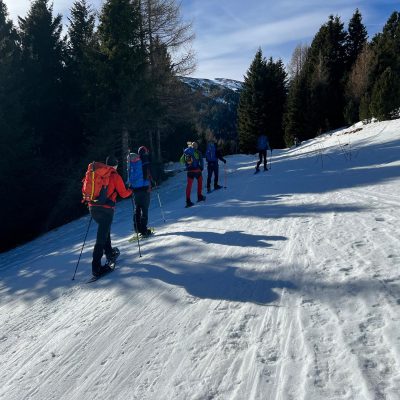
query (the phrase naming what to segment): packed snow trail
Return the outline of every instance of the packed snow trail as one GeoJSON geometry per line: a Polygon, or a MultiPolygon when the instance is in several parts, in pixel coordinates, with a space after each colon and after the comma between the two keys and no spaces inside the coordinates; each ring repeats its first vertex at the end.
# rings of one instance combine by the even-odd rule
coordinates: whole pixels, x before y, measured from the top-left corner
{"type": "Polygon", "coordinates": [[[116,271],[87,286],[96,227],[92,225],[75,281],[71,280],[89,219],[85,217],[0,256],[0,361],[2,368],[0,379],[0,400],[34,399],[139,399],[203,400],[320,399],[400,400],[400,293],[399,289],[400,239],[400,121],[392,121],[353,127],[311,140],[296,148],[273,152],[272,170],[253,175],[256,157],[241,155],[228,157],[228,188],[210,193],[206,202],[184,209],[185,174],[181,172],[163,184],[160,189],[166,220],[164,224],[156,193],[152,197],[150,224],[156,227],[156,235],[142,242],[142,258],[138,257],[137,244],[127,241],[132,234],[132,208],[130,200],[118,203],[112,230],[112,241],[121,251],[116,271]]]}

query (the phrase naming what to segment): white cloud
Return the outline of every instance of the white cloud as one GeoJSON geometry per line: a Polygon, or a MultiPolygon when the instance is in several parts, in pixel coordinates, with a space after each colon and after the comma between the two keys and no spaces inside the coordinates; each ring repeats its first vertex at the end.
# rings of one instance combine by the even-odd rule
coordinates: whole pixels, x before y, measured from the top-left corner
{"type": "Polygon", "coordinates": [[[222,57],[211,60],[203,60],[199,62],[196,71],[190,76],[201,78],[209,78],[207,79],[222,78],[234,79],[236,80],[243,81],[243,77],[247,70],[251,61],[250,57],[243,56],[235,57],[222,57]]]}
{"type": "MultiPolygon", "coordinates": [[[[221,34],[208,33],[202,36],[199,35],[199,40],[196,45],[197,52],[202,55],[202,59],[207,59],[226,54],[243,51],[243,49],[262,47],[275,46],[294,41],[301,41],[312,38],[318,30],[321,25],[328,20],[326,13],[314,12],[295,17],[270,23],[264,23],[221,34]]],[[[354,10],[346,9],[348,10],[342,10],[342,14],[351,14],[354,10]]]]}

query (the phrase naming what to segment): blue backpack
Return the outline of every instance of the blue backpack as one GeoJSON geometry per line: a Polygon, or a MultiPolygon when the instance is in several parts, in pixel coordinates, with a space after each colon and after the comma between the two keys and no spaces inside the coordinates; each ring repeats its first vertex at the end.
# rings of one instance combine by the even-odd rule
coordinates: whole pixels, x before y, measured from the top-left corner
{"type": "Polygon", "coordinates": [[[184,158],[185,164],[187,169],[199,169],[199,160],[195,157],[195,153],[193,148],[191,147],[189,147],[184,150],[184,158]]]}
{"type": "Polygon", "coordinates": [[[143,166],[148,164],[149,162],[144,163],[139,155],[135,153],[130,153],[128,157],[128,182],[130,187],[136,189],[134,188],[139,188],[151,185],[150,184],[150,180],[143,176],[143,166]]]}
{"type": "Polygon", "coordinates": [[[213,162],[217,161],[216,148],[215,144],[213,143],[209,143],[207,146],[206,154],[206,158],[207,162],[213,162]]]}

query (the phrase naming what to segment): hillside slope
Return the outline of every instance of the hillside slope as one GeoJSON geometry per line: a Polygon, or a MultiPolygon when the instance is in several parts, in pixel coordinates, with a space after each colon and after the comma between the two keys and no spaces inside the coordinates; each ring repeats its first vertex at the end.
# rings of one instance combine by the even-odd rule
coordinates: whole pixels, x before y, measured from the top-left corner
{"type": "MultiPolygon", "coordinates": [[[[210,193],[205,203],[184,209],[185,173],[179,173],[164,184],[160,191],[167,222],[163,224],[156,194],[152,196],[150,217],[157,234],[142,244],[143,257],[139,259],[137,245],[130,243],[132,210],[130,200],[119,203],[113,226],[113,243],[122,250],[117,270],[94,284],[84,284],[90,275],[90,264],[96,226],[91,227],[76,281],[71,280],[89,219],[83,218],[0,256],[0,364],[0,398],[9,400],[30,399],[140,399],[201,400],[285,399],[324,400],[351,399],[398,399],[400,391],[400,279],[399,275],[400,253],[400,124],[398,120],[353,127],[303,143],[300,147],[274,152],[270,171],[253,175],[256,158],[244,155],[228,156],[226,189],[210,193]]],[[[220,181],[224,184],[224,168],[222,164],[220,181]]]]}
{"type": "Polygon", "coordinates": [[[182,77],[181,80],[189,87],[192,94],[192,103],[198,117],[198,123],[204,131],[211,130],[218,139],[231,140],[237,143],[237,110],[241,91],[243,83],[238,81],[221,78],[217,78],[213,80],[205,79],[182,77]]]}

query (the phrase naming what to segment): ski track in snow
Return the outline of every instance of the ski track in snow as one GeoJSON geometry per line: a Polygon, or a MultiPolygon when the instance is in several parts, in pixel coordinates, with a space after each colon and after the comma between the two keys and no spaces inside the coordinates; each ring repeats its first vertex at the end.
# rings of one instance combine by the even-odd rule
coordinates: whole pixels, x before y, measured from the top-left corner
{"type": "MultiPolygon", "coordinates": [[[[350,128],[303,143],[300,147],[273,152],[272,170],[254,175],[255,157],[241,155],[228,157],[228,189],[212,192],[204,202],[184,210],[185,173],[179,173],[162,185],[160,191],[167,222],[163,224],[156,192],[152,197],[150,217],[157,234],[142,243],[143,258],[138,257],[137,244],[128,242],[132,225],[131,201],[119,202],[112,230],[113,244],[121,249],[116,271],[93,284],[84,284],[88,277],[96,227],[92,225],[75,281],[71,281],[88,221],[87,217],[50,232],[34,241],[0,256],[0,400],[65,399],[278,400],[319,399],[400,400],[400,234],[399,221],[400,121],[367,124],[358,132],[350,128]]],[[[221,181],[225,175],[221,165],[221,181]]]]}

